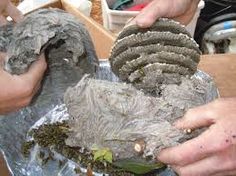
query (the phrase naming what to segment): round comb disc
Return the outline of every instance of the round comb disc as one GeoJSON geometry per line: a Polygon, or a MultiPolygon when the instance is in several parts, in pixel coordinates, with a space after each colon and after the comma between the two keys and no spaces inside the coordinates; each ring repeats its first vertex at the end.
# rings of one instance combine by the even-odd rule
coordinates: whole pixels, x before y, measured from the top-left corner
{"type": "MultiPolygon", "coordinates": [[[[184,26],[174,20],[164,19],[158,19],[151,27],[143,29],[138,27],[137,25],[126,26],[119,34],[111,51],[110,56],[110,60],[112,71],[122,80],[136,85],[145,84],[143,87],[149,87],[147,82],[143,81],[142,77],[149,77],[146,75],[154,75],[155,72],[163,74],[166,73],[170,73],[168,79],[176,80],[176,75],[180,77],[183,76],[192,75],[196,72],[200,57],[201,52],[198,45],[191,36],[184,26]]],[[[163,82],[155,78],[154,84],[160,84],[163,82]]],[[[161,74],[158,78],[162,78],[161,74]]]]}

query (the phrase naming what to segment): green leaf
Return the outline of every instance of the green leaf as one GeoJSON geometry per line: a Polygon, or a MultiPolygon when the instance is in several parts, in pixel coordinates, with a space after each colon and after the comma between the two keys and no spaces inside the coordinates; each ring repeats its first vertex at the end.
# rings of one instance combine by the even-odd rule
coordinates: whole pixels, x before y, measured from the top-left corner
{"type": "Polygon", "coordinates": [[[112,157],[112,152],[111,151],[107,151],[104,157],[104,160],[110,163],[112,163],[113,155],[112,157]]]}
{"type": "Polygon", "coordinates": [[[166,166],[164,164],[159,162],[160,163],[147,163],[139,161],[130,160],[124,159],[126,160],[121,160],[114,162],[113,161],[113,165],[119,168],[121,168],[125,171],[131,172],[135,174],[145,174],[150,172],[154,170],[160,169],[166,166]]]}
{"type": "Polygon", "coordinates": [[[106,151],[105,149],[101,149],[101,150],[94,151],[94,159],[95,161],[98,160],[102,159],[105,155],[106,151]]]}
{"type": "Polygon", "coordinates": [[[112,157],[113,159],[112,154],[112,153],[109,148],[103,148],[105,149],[101,149],[94,151],[93,150],[94,160],[95,161],[106,161],[110,163],[112,163],[112,157]]]}

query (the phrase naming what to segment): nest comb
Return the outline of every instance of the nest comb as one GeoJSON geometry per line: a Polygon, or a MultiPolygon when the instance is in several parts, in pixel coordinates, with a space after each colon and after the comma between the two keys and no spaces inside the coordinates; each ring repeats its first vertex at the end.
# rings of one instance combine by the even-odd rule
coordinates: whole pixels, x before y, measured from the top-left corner
{"type": "Polygon", "coordinates": [[[162,18],[157,21],[149,28],[140,28],[136,25],[132,25],[124,28],[119,34],[111,51],[109,60],[110,59],[112,70],[121,80],[135,85],[140,88],[148,87],[147,80],[150,80],[154,86],[152,76],[157,77],[155,84],[161,84],[166,81],[167,77],[170,81],[173,77],[172,81],[181,76],[193,75],[196,72],[201,52],[200,51],[198,45],[191,36],[184,26],[177,22],[172,20],[162,18]]]}

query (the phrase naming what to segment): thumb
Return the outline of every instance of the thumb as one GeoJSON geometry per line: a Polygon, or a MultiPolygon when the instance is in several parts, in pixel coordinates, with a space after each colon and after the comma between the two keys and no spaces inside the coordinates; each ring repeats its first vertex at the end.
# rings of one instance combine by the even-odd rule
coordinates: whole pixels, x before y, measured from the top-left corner
{"type": "Polygon", "coordinates": [[[26,79],[31,82],[32,85],[36,85],[39,81],[41,81],[43,75],[47,67],[47,63],[46,63],[44,54],[43,54],[39,56],[39,60],[38,60],[31,65],[27,73],[22,74],[21,76],[25,78],[23,79],[26,79]]]}
{"type": "Polygon", "coordinates": [[[5,52],[0,52],[0,60],[3,60],[4,61],[7,55],[5,52]]]}
{"type": "Polygon", "coordinates": [[[168,4],[166,3],[156,3],[160,0],[154,0],[148,4],[140,13],[136,16],[135,21],[138,26],[144,28],[149,27],[159,18],[165,16],[165,14],[168,10],[168,4]]]}
{"type": "Polygon", "coordinates": [[[23,13],[22,15],[21,11],[19,11],[10,1],[6,9],[7,14],[16,22],[21,22],[23,19],[23,13]]]}
{"type": "Polygon", "coordinates": [[[0,26],[3,26],[7,24],[7,22],[6,18],[2,15],[0,13],[0,26]]]}
{"type": "Polygon", "coordinates": [[[216,119],[214,114],[211,108],[211,103],[206,105],[205,105],[194,108],[187,111],[183,118],[182,118],[178,120],[174,123],[174,126],[180,129],[193,129],[210,126],[211,125],[215,123],[216,119]]]}

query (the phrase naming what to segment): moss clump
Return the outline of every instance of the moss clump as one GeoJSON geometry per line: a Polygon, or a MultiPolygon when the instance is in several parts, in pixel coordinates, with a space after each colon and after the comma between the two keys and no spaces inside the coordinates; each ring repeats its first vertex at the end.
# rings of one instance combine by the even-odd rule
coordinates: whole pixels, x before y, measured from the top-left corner
{"type": "Polygon", "coordinates": [[[43,147],[49,147],[55,145],[63,145],[65,144],[64,140],[68,137],[67,134],[69,130],[69,127],[67,123],[65,122],[63,122],[61,123],[58,122],[54,124],[48,124],[42,125],[37,129],[33,129],[32,132],[31,132],[35,142],[36,143],[43,147]]]}
{"type": "Polygon", "coordinates": [[[75,173],[77,174],[82,173],[82,172],[80,168],[74,168],[75,173]]]}
{"type": "MultiPolygon", "coordinates": [[[[42,125],[37,129],[33,129],[30,133],[31,137],[32,135],[34,139],[34,141],[26,142],[22,145],[24,149],[22,153],[26,153],[29,155],[23,155],[25,156],[29,156],[30,150],[36,143],[40,145],[42,147],[47,148],[53,146],[55,150],[56,151],[66,157],[80,164],[82,167],[87,168],[88,165],[90,165],[91,169],[96,171],[99,172],[103,172],[107,173],[112,176],[133,176],[134,174],[125,171],[112,165],[112,163],[105,161],[94,160],[94,154],[91,152],[81,147],[71,147],[66,145],[65,141],[68,136],[69,131],[69,127],[68,123],[64,121],[64,122],[59,123],[59,122],[52,124],[46,124],[42,125]]],[[[46,164],[49,160],[53,160],[53,156],[49,155],[47,158],[44,153],[40,152],[39,156],[42,160],[42,164],[46,164]]],[[[63,163],[59,161],[59,167],[63,163]]]]}
{"type": "MultiPolygon", "coordinates": [[[[34,129],[30,132],[34,139],[34,141],[25,142],[23,145],[23,153],[25,156],[29,156],[30,150],[37,142],[41,147],[46,148],[53,147],[55,151],[72,160],[80,164],[82,167],[86,168],[89,166],[93,170],[97,172],[103,172],[108,174],[111,176],[131,176],[136,175],[130,172],[124,170],[119,167],[112,162],[112,154],[110,150],[106,148],[104,149],[95,149],[91,151],[81,147],[71,147],[66,145],[65,141],[68,136],[69,130],[69,126],[67,122],[61,122],[63,123],[46,124],[41,126],[37,129],[34,129]]],[[[53,153],[49,151],[48,155],[40,150],[38,156],[42,161],[42,165],[46,165],[49,160],[54,160],[53,153]]],[[[59,167],[63,166],[63,161],[59,161],[59,167]]],[[[80,170],[76,169],[76,173],[80,170]]],[[[150,172],[148,175],[151,176],[150,172]]]]}
{"type": "Polygon", "coordinates": [[[28,141],[24,143],[23,144],[21,147],[21,153],[26,157],[28,157],[30,153],[30,149],[35,145],[35,141],[28,141]]]}

